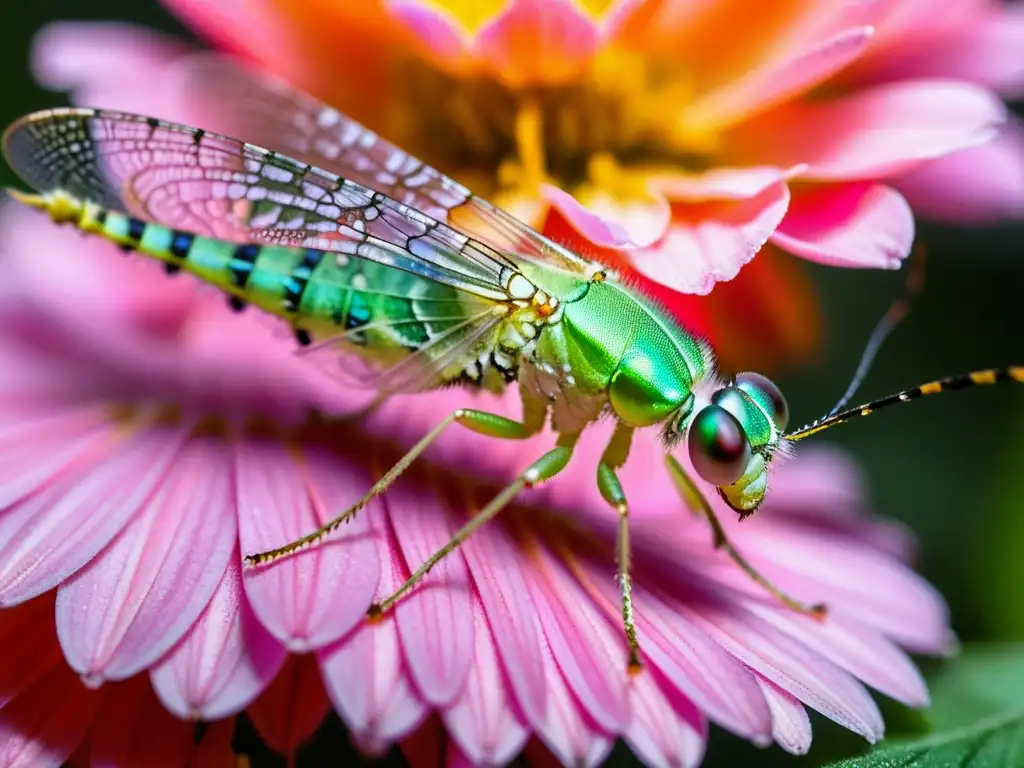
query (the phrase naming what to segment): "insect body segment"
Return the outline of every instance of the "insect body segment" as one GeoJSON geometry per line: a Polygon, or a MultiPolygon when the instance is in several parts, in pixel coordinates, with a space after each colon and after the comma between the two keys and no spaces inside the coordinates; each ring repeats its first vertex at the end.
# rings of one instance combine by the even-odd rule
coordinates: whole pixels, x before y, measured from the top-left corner
{"type": "MultiPolygon", "coordinates": [[[[222,241],[146,221],[55,190],[42,195],[12,194],[23,203],[49,211],[54,221],[71,224],[84,232],[106,238],[125,250],[135,251],[162,261],[169,271],[185,270],[242,301],[291,323],[301,344],[355,349],[379,368],[393,366],[397,361],[429,346],[433,340],[448,338],[490,319],[488,329],[492,329],[514,309],[416,275],[336,252],[300,247],[222,241]]],[[[526,328],[529,335],[537,333],[531,323],[537,306],[525,301],[524,317],[508,323],[501,336],[508,354],[499,354],[503,381],[514,375],[518,362],[517,351],[529,341],[518,329],[526,328]]],[[[437,373],[440,381],[464,378],[480,384],[485,366],[496,364],[483,350],[485,361],[456,359],[437,373]]],[[[349,369],[350,379],[358,382],[358,375],[349,369]]]]}

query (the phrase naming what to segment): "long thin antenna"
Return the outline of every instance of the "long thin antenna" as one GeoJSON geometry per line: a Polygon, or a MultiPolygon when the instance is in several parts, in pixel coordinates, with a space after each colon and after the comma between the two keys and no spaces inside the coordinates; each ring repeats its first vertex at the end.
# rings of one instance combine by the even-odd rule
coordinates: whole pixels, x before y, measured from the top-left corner
{"type": "Polygon", "coordinates": [[[867,416],[877,411],[890,406],[911,401],[922,396],[936,394],[940,392],[964,389],[980,385],[988,385],[1011,381],[1024,384],[1024,366],[1010,366],[1002,368],[979,370],[964,374],[941,379],[893,394],[835,414],[824,417],[808,425],[784,435],[787,441],[798,441],[859,416],[867,416]]]}
{"type": "Polygon", "coordinates": [[[908,315],[913,302],[921,292],[924,281],[924,272],[925,252],[922,246],[916,246],[909,262],[908,271],[903,293],[892,304],[879,321],[872,333],[863,352],[852,380],[842,397],[822,419],[830,417],[839,412],[854,396],[866,377],[874,360],[887,337],[908,315]]]}

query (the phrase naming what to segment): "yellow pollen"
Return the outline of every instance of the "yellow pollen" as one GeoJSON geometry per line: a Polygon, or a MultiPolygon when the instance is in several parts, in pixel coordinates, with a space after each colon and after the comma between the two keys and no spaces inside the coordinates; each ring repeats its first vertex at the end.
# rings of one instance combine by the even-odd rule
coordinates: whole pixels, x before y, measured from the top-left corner
{"type": "Polygon", "coordinates": [[[517,178],[518,185],[532,192],[537,190],[546,178],[546,162],[543,135],[543,114],[538,104],[534,101],[526,99],[520,103],[515,119],[514,132],[518,157],[517,178]]]}
{"type": "Polygon", "coordinates": [[[592,188],[619,200],[642,200],[649,197],[646,175],[623,168],[610,152],[598,152],[590,157],[587,166],[588,178],[592,188]]]}

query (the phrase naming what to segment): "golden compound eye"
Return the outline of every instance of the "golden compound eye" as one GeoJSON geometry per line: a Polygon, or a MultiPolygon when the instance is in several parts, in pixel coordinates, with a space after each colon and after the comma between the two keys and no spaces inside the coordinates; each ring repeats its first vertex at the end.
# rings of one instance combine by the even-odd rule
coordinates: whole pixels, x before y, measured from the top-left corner
{"type": "Polygon", "coordinates": [[[741,424],[733,415],[718,405],[708,405],[697,414],[690,427],[688,437],[689,454],[695,470],[704,480],[717,486],[731,485],[742,476],[751,458],[751,448],[741,424]]]}
{"type": "Polygon", "coordinates": [[[767,406],[777,429],[782,433],[787,428],[789,421],[789,411],[788,404],[779,387],[763,375],[752,372],[740,373],[736,378],[735,386],[744,391],[753,399],[763,405],[767,406]]]}

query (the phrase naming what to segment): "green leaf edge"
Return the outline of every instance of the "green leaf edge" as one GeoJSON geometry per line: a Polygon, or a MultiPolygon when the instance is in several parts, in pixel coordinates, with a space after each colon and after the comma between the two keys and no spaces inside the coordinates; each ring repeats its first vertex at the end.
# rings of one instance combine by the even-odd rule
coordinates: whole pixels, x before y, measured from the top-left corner
{"type": "MultiPolygon", "coordinates": [[[[915,764],[917,760],[928,758],[922,752],[944,746],[962,739],[976,739],[988,732],[993,732],[1011,725],[1018,720],[1018,727],[1024,728],[1024,709],[1015,709],[986,717],[970,725],[918,740],[889,743],[886,748],[876,750],[864,755],[846,759],[828,764],[825,768],[899,768],[915,764]],[[915,763],[896,762],[910,757],[915,763]]],[[[963,768],[969,767],[971,763],[960,763],[963,768]]],[[[927,766],[926,762],[919,765],[927,766]]]]}

